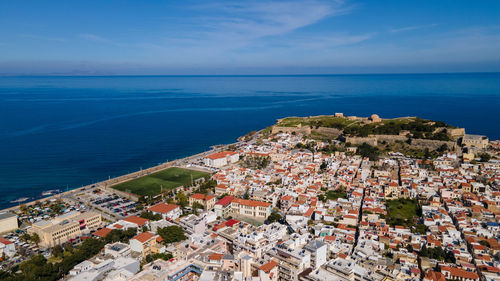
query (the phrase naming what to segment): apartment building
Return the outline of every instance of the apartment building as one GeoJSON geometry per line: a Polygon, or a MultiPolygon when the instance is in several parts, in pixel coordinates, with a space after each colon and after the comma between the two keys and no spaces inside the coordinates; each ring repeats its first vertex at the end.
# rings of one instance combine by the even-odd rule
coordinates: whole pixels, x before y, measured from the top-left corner
{"type": "Polygon", "coordinates": [[[78,237],[88,233],[92,230],[96,229],[101,225],[102,221],[101,214],[92,211],[83,213],[73,211],[48,220],[44,220],[33,224],[29,231],[31,233],[37,233],[40,238],[40,246],[45,247],[52,247],[56,245],[61,244],[78,237]]]}
{"type": "Polygon", "coordinates": [[[308,251],[301,249],[297,249],[287,248],[284,244],[280,244],[275,247],[269,252],[271,256],[278,262],[278,280],[283,281],[294,281],[298,280],[299,276],[298,275],[306,269],[310,267],[311,261],[310,262],[311,256],[308,251]]]}
{"type": "Polygon", "coordinates": [[[310,242],[303,248],[312,254],[311,255],[311,266],[313,269],[317,269],[321,266],[327,262],[327,248],[326,244],[321,241],[317,240],[315,240],[310,242]]]}
{"type": "Polygon", "coordinates": [[[258,201],[241,199],[235,199],[231,201],[231,212],[234,214],[251,217],[258,219],[266,219],[271,213],[271,205],[270,203],[258,201]]]}

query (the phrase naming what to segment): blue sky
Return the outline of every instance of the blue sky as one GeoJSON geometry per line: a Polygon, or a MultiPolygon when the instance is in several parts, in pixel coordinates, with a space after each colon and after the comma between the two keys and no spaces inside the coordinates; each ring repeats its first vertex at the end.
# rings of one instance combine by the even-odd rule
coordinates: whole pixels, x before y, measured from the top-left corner
{"type": "Polygon", "coordinates": [[[463,0],[379,1],[346,0],[342,1],[169,1],[116,1],[112,0],[86,1],[15,0],[0,2],[0,74],[301,74],[326,73],[447,72],[500,71],[500,1],[463,0]]]}

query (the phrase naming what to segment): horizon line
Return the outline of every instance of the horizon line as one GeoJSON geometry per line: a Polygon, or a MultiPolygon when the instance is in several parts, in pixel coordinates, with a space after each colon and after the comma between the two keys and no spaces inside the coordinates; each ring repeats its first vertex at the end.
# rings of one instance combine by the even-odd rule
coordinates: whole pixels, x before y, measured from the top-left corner
{"type": "Polygon", "coordinates": [[[390,72],[384,73],[329,73],[307,74],[0,74],[0,77],[73,77],[291,77],[302,76],[306,77],[311,76],[352,76],[375,75],[430,75],[428,74],[436,75],[459,74],[499,74],[500,71],[489,71],[467,72],[408,72],[394,73],[390,72]]]}

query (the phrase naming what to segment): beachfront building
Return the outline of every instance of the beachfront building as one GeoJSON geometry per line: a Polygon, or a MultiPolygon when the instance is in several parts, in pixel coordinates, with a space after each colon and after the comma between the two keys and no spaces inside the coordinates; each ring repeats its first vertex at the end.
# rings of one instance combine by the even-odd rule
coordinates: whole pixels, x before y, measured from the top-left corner
{"type": "Polygon", "coordinates": [[[92,211],[83,213],[72,211],[49,220],[45,220],[34,223],[29,230],[30,233],[37,233],[40,238],[40,246],[45,247],[52,247],[63,243],[88,233],[92,230],[96,229],[101,225],[102,219],[101,214],[92,211]]]}
{"type": "Polygon", "coordinates": [[[231,212],[234,214],[243,216],[250,217],[261,220],[265,220],[271,213],[271,204],[267,202],[256,201],[252,200],[239,199],[235,199],[231,201],[231,212]]]}
{"type": "Polygon", "coordinates": [[[171,204],[159,203],[147,209],[150,211],[154,214],[160,214],[165,219],[171,219],[173,220],[178,218],[182,215],[182,211],[179,205],[171,204]]]}
{"type": "Polygon", "coordinates": [[[0,233],[4,233],[12,231],[17,229],[18,228],[18,224],[17,215],[7,212],[3,213],[0,213],[0,233]]]}
{"type": "Polygon", "coordinates": [[[237,162],[239,159],[239,155],[237,152],[229,151],[226,151],[222,152],[216,153],[206,156],[204,160],[205,165],[211,167],[215,168],[219,168],[229,164],[237,162]]]}
{"type": "Polygon", "coordinates": [[[489,140],[488,137],[480,135],[465,134],[462,140],[462,145],[468,147],[474,147],[484,149],[488,147],[489,140]]]}
{"type": "Polygon", "coordinates": [[[213,208],[216,202],[216,197],[215,197],[211,195],[207,195],[199,193],[195,193],[197,194],[194,194],[189,197],[189,203],[192,207],[194,203],[198,203],[202,205],[203,205],[206,210],[209,210],[213,208]]]}

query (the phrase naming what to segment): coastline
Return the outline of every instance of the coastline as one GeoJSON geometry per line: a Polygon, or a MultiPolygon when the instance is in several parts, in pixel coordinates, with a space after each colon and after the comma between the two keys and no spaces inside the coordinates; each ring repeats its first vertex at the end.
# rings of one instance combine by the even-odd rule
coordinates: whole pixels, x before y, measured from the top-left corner
{"type": "MultiPolygon", "coordinates": [[[[212,149],[196,154],[166,162],[144,169],[102,181],[79,187],[53,195],[21,203],[17,205],[0,210],[0,212],[18,212],[21,205],[28,206],[36,204],[38,202],[42,202],[49,201],[53,199],[57,199],[74,194],[89,188],[97,186],[101,188],[112,188],[112,186],[149,174],[177,166],[183,162],[208,155],[224,149],[231,145],[241,144],[243,142],[239,141],[234,143],[219,145],[212,145],[212,149]]],[[[124,193],[120,191],[116,190],[117,192],[124,193]]],[[[135,195],[130,197],[136,197],[135,195]]]]}

